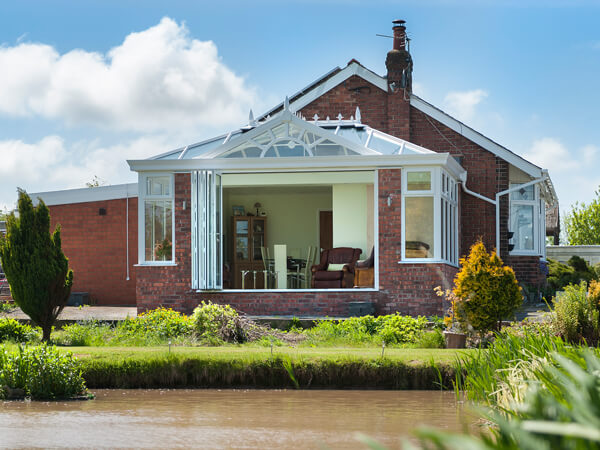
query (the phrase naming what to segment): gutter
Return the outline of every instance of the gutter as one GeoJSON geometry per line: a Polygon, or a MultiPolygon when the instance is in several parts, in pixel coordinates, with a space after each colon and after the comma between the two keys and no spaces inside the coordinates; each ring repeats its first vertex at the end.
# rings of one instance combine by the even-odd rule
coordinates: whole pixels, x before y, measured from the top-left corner
{"type": "Polygon", "coordinates": [[[459,175],[460,183],[464,192],[468,194],[492,204],[495,205],[496,211],[496,229],[495,233],[496,241],[496,251],[499,256],[500,242],[500,197],[530,186],[538,184],[549,180],[548,172],[543,170],[543,176],[526,183],[513,187],[495,194],[495,200],[491,199],[468,189],[466,185],[467,179],[467,173],[466,171],[459,175]]]}

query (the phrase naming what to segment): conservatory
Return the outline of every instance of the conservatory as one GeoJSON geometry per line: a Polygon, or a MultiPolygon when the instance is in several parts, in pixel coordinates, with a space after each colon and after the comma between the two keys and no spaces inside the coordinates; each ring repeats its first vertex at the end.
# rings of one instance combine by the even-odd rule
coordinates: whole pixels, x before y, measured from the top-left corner
{"type": "Polygon", "coordinates": [[[138,266],[185,267],[189,273],[189,288],[196,291],[265,291],[354,289],[359,290],[379,290],[382,279],[380,259],[384,251],[393,251],[387,242],[394,241],[392,264],[441,264],[456,267],[458,263],[458,179],[465,170],[448,153],[437,153],[362,124],[359,109],[350,119],[313,117],[311,121],[291,112],[286,102],[283,112],[256,122],[251,116],[247,126],[228,134],[145,160],[128,161],[131,169],[139,173],[138,232],[138,266]],[[373,280],[365,285],[356,282],[355,264],[365,260],[370,261],[373,280]]]}

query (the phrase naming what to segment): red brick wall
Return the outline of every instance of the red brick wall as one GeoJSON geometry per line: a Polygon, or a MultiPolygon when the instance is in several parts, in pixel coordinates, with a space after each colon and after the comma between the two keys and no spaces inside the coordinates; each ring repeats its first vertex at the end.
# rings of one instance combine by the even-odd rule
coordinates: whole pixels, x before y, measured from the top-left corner
{"type": "Polygon", "coordinates": [[[136,305],[136,279],[134,267],[137,262],[137,198],[129,198],[129,273],[130,279],[126,281],[127,264],[126,207],[126,199],[111,200],[50,206],[51,222],[52,230],[58,222],[61,226],[62,249],[69,260],[69,265],[74,271],[74,279],[73,292],[88,292],[92,300],[99,305],[136,305]],[[99,208],[106,208],[106,215],[99,215],[99,208]]]}
{"type": "MultiPolygon", "coordinates": [[[[494,200],[495,193],[509,188],[508,163],[409,104],[405,99],[403,90],[389,94],[357,76],[353,76],[300,110],[305,117],[312,118],[316,112],[322,119],[329,115],[333,120],[340,112],[348,119],[358,106],[361,110],[362,122],[372,127],[437,152],[450,154],[457,157],[468,173],[467,187],[472,190],[494,200]]],[[[467,254],[472,244],[481,237],[489,250],[495,248],[495,206],[465,193],[461,189],[460,194],[459,255],[467,254]]],[[[532,264],[533,257],[508,256],[508,198],[503,196],[500,203],[500,255],[508,264],[509,258],[520,282],[539,284],[542,280],[538,263],[532,264]]]]}
{"type": "Polygon", "coordinates": [[[348,316],[348,303],[352,301],[373,301],[378,313],[392,313],[398,311],[404,314],[440,314],[444,311],[441,299],[434,294],[433,289],[438,285],[449,286],[457,270],[445,264],[398,264],[401,252],[400,230],[401,220],[400,169],[380,170],[379,181],[380,235],[379,239],[381,284],[379,292],[367,292],[354,290],[331,292],[255,292],[251,290],[244,292],[234,292],[198,293],[190,289],[191,258],[190,249],[191,237],[190,222],[190,209],[182,210],[183,201],[190,205],[191,195],[189,174],[175,174],[176,266],[152,266],[138,267],[137,289],[138,311],[164,306],[189,313],[203,300],[230,304],[234,307],[249,314],[266,315],[315,315],[348,316]],[[392,204],[387,206],[387,194],[394,194],[392,204]]]}

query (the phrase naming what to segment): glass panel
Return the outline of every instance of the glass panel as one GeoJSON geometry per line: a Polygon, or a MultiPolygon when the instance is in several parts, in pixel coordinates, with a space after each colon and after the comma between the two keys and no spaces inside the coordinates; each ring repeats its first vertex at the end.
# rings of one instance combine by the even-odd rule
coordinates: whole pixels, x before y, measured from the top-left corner
{"type": "Polygon", "coordinates": [[[290,124],[289,127],[289,133],[290,137],[298,138],[301,134],[304,131],[293,124],[290,124]]]}
{"type": "Polygon", "coordinates": [[[293,141],[287,142],[281,142],[274,146],[279,154],[280,157],[301,157],[306,155],[305,150],[303,146],[298,144],[293,141]]]}
{"type": "Polygon", "coordinates": [[[256,261],[261,261],[262,259],[261,248],[265,245],[264,238],[264,234],[254,234],[253,237],[253,260],[256,261]]]}
{"type": "Polygon", "coordinates": [[[260,219],[254,219],[253,224],[253,232],[256,233],[264,233],[264,220],[260,219]]]}
{"type": "Polygon", "coordinates": [[[287,137],[287,124],[280,124],[271,130],[273,133],[276,139],[287,137]]]}
{"type": "Polygon", "coordinates": [[[260,148],[256,147],[250,147],[246,149],[245,150],[246,157],[252,158],[256,158],[261,156],[259,155],[263,152],[262,151],[260,148]]]}
{"type": "Polygon", "coordinates": [[[159,177],[147,177],[146,195],[151,196],[170,196],[170,176],[161,176],[159,177]]]}
{"type": "Polygon", "coordinates": [[[386,154],[392,154],[396,152],[400,149],[401,145],[400,143],[390,141],[379,136],[374,132],[368,146],[368,147],[381,153],[386,154]]]}
{"type": "Polygon", "coordinates": [[[243,156],[242,152],[240,151],[234,151],[236,152],[226,154],[225,157],[226,158],[242,158],[243,156]]]}
{"type": "Polygon", "coordinates": [[[514,232],[512,240],[514,246],[514,250],[534,250],[533,217],[533,205],[511,205],[511,226],[510,231],[514,232]]]}
{"type": "Polygon", "coordinates": [[[407,191],[427,191],[431,190],[431,171],[425,171],[421,172],[406,172],[407,180],[407,191]]]}
{"type": "Polygon", "coordinates": [[[270,143],[272,141],[272,137],[270,132],[268,131],[266,132],[261,134],[254,138],[253,140],[257,143],[261,145],[265,145],[270,143]]]}
{"type": "Polygon", "coordinates": [[[248,241],[248,237],[246,237],[240,236],[236,237],[236,259],[239,260],[248,260],[249,256],[248,241]]]}
{"type": "MultiPolygon", "coordinates": [[[[536,186],[532,185],[521,189],[510,194],[512,200],[535,200],[535,187],[536,186]]],[[[517,184],[511,184],[511,188],[519,185],[517,184]]]]}
{"type": "Polygon", "coordinates": [[[154,201],[146,200],[144,205],[145,213],[145,261],[172,261],[172,201],[154,200],[154,201]]]}
{"type": "Polygon", "coordinates": [[[360,144],[365,145],[368,137],[368,134],[363,128],[359,129],[353,127],[351,128],[340,128],[337,134],[340,136],[352,141],[360,144]]]}
{"type": "Polygon", "coordinates": [[[236,221],[236,234],[248,234],[249,225],[247,220],[240,220],[236,221]]]}
{"type": "Polygon", "coordinates": [[[433,197],[409,197],[405,199],[405,254],[407,259],[414,258],[432,258],[434,254],[434,208],[433,197]]]}

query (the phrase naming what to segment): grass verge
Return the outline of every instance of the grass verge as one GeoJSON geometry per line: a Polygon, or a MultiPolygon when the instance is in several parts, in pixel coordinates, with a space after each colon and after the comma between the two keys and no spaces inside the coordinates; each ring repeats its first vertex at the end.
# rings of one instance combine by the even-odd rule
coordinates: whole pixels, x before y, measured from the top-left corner
{"type": "Polygon", "coordinates": [[[271,348],[243,346],[225,346],[221,347],[176,347],[169,350],[164,347],[73,347],[67,348],[82,362],[82,372],[88,388],[239,388],[244,387],[267,388],[331,388],[398,389],[430,389],[451,388],[454,376],[453,363],[458,355],[469,351],[430,349],[386,349],[382,359],[380,348],[290,348],[275,347],[272,355],[271,348]]]}

